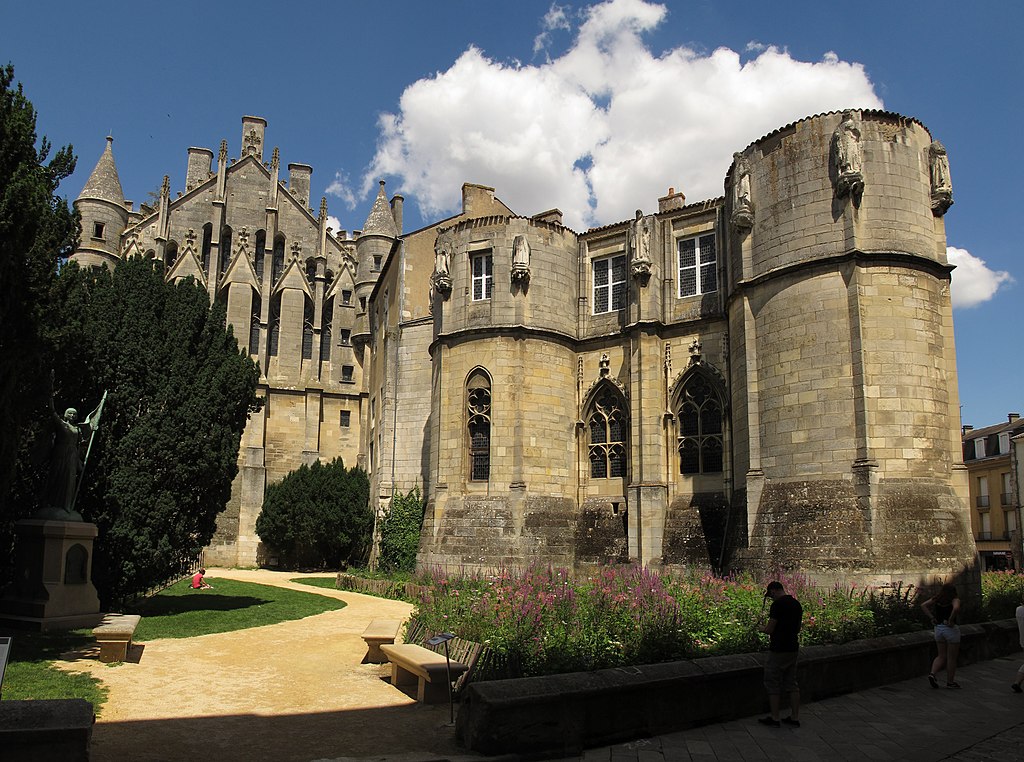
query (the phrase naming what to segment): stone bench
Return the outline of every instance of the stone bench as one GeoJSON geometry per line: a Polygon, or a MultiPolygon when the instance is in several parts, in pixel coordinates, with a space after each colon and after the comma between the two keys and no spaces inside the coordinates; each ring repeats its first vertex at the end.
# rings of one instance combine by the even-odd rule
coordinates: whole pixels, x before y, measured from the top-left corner
{"type": "Polygon", "coordinates": [[[127,649],[130,644],[136,628],[141,618],[139,615],[125,614],[105,614],[99,625],[94,628],[92,633],[100,647],[100,660],[107,663],[126,661],[127,649]]]}
{"type": "MultiPolygon", "coordinates": [[[[447,700],[449,695],[449,677],[445,655],[417,645],[409,644],[388,645],[383,643],[379,648],[392,665],[392,685],[399,686],[417,684],[417,700],[422,703],[438,703],[447,700]]],[[[450,661],[450,677],[453,681],[468,669],[467,665],[457,661],[450,661]]]]}
{"type": "Polygon", "coordinates": [[[388,661],[381,651],[380,646],[385,644],[390,645],[394,643],[402,624],[401,620],[393,619],[373,619],[362,633],[362,637],[367,646],[367,651],[361,663],[369,663],[380,664],[388,661]]]}

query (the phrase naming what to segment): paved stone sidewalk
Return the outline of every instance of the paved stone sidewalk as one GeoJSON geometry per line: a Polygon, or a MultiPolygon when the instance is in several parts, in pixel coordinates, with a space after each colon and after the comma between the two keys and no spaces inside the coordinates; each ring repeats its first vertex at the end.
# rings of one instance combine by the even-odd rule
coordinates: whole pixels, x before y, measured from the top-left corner
{"type": "Polygon", "coordinates": [[[931,689],[925,677],[805,705],[801,713],[802,727],[774,729],[757,724],[757,716],[592,750],[571,759],[586,762],[652,762],[786,760],[803,762],[843,760],[905,760],[916,762],[955,760],[966,762],[1024,759],[1024,696],[1011,692],[1009,685],[1020,662],[1019,655],[964,667],[956,674],[961,690],[945,689],[931,689]]]}

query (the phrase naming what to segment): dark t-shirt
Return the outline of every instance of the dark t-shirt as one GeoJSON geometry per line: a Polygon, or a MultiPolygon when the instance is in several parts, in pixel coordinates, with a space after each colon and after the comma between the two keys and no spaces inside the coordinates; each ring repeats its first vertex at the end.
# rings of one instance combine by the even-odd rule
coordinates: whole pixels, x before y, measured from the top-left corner
{"type": "Polygon", "coordinates": [[[772,603],[769,613],[769,617],[776,620],[776,626],[770,636],[769,650],[775,652],[796,652],[799,648],[798,633],[801,627],[802,615],[802,607],[796,599],[789,595],[785,595],[772,603]]]}

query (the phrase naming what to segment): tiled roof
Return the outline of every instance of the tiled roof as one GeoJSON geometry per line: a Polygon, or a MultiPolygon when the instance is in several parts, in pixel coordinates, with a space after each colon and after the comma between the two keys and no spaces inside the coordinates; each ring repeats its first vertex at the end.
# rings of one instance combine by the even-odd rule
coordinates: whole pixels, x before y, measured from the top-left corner
{"type": "Polygon", "coordinates": [[[113,157],[112,148],[113,138],[108,135],[106,147],[78,197],[80,199],[99,199],[112,202],[120,206],[124,204],[124,196],[113,157]]]}
{"type": "Polygon", "coordinates": [[[398,230],[385,193],[385,184],[382,179],[377,197],[362,229],[362,235],[375,234],[383,235],[393,238],[398,238],[398,230]]]}

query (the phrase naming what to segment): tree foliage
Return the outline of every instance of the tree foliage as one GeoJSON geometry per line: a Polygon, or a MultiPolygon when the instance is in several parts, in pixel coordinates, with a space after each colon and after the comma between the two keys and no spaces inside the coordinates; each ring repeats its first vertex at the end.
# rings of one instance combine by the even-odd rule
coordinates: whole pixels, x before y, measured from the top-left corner
{"type": "Polygon", "coordinates": [[[317,463],[302,466],[267,488],[262,510],[256,524],[256,530],[262,541],[281,554],[281,565],[288,567],[319,567],[340,568],[343,564],[361,559],[368,546],[373,528],[373,515],[369,505],[369,481],[366,472],[357,467],[346,469],[340,457],[327,464],[317,463]]]}
{"type": "Polygon", "coordinates": [[[419,547],[420,535],[424,514],[425,505],[418,487],[404,495],[397,493],[392,497],[390,511],[380,522],[380,540],[378,562],[378,568],[385,572],[400,571],[411,572],[415,570],[416,557],[419,547]]]}
{"type": "Polygon", "coordinates": [[[9,65],[0,68],[0,557],[10,558],[10,525],[27,510],[9,498],[19,445],[33,413],[45,405],[46,386],[39,383],[47,363],[48,348],[42,340],[40,326],[48,310],[47,298],[61,258],[69,255],[77,244],[79,221],[64,199],[55,196],[59,183],[74,171],[75,161],[70,145],[61,149],[47,162],[51,147],[45,137],[37,143],[35,110],[19,85],[13,88],[14,68],[9,65]]]}
{"type": "MultiPolygon", "coordinates": [[[[63,268],[54,286],[54,302],[61,305],[60,314],[48,328],[47,340],[55,349],[57,407],[76,406],[83,415],[98,403],[104,390],[109,393],[86,469],[76,509],[99,528],[92,575],[104,604],[122,601],[174,575],[213,538],[217,514],[225,508],[237,470],[239,444],[249,413],[257,409],[258,370],[247,354],[240,351],[219,301],[211,307],[206,290],[191,279],[173,284],[164,281],[162,264],[134,257],[119,264],[113,272],[101,268],[85,271],[72,264],[63,268]]],[[[38,474],[25,467],[25,483],[37,485],[38,474]]],[[[35,488],[24,491],[23,500],[39,491],[35,488]]]]}

